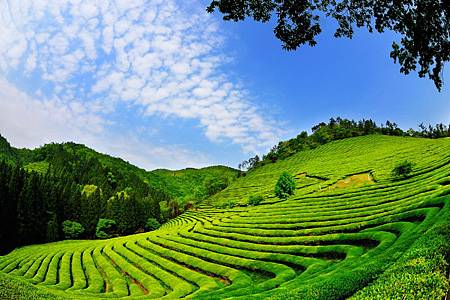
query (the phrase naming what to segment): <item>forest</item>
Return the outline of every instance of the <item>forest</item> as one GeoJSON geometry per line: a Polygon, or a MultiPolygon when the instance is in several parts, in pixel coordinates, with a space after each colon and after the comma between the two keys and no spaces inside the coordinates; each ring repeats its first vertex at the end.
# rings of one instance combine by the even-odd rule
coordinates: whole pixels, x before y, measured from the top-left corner
{"type": "Polygon", "coordinates": [[[51,242],[69,238],[91,239],[125,235],[156,229],[162,223],[177,216],[202,199],[223,189],[236,177],[237,170],[220,166],[201,169],[189,169],[177,171],[159,170],[148,172],[138,168],[120,159],[98,153],[82,145],[73,143],[49,144],[33,150],[25,149],[17,149],[11,146],[6,139],[0,136],[0,198],[1,214],[0,239],[2,243],[1,253],[5,253],[18,246],[38,243],[51,242]]]}
{"type": "Polygon", "coordinates": [[[51,145],[55,157],[51,157],[52,163],[44,174],[33,170],[29,171],[19,165],[11,165],[4,161],[0,162],[0,197],[1,215],[0,238],[2,242],[2,253],[21,245],[56,241],[64,238],[62,223],[67,220],[77,222],[82,225],[83,230],[79,237],[86,238],[94,238],[97,224],[100,218],[105,218],[116,220],[117,224],[116,234],[128,234],[143,230],[148,219],[153,218],[161,222],[161,216],[159,202],[168,200],[169,196],[162,191],[154,189],[136,177],[116,178],[109,169],[103,167],[96,158],[86,159],[71,157],[68,152],[64,151],[62,145],[51,145]]]}

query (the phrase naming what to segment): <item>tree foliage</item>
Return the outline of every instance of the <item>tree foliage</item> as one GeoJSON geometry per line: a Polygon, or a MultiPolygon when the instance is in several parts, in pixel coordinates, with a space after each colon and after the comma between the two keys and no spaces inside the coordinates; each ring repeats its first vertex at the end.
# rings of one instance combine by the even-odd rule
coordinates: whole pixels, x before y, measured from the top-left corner
{"type": "Polygon", "coordinates": [[[392,0],[387,1],[371,0],[316,0],[312,1],[304,0],[291,1],[269,0],[213,0],[206,10],[211,13],[217,9],[223,15],[223,20],[241,21],[248,17],[261,22],[268,22],[272,17],[277,16],[277,23],[274,29],[274,34],[282,43],[284,50],[295,50],[302,45],[316,46],[317,42],[317,37],[321,32],[321,18],[333,18],[337,23],[337,28],[333,36],[352,38],[356,27],[360,28],[365,27],[370,32],[378,32],[393,31],[399,35],[401,41],[393,42],[390,55],[396,63],[400,63],[400,72],[406,74],[417,70],[419,77],[428,76],[440,91],[442,87],[442,72],[445,62],[450,61],[450,4],[448,0],[437,0],[433,1],[425,0],[396,1],[392,0]]]}
{"type": "Polygon", "coordinates": [[[66,239],[76,239],[80,237],[84,232],[84,228],[83,227],[80,223],[68,220],[65,220],[62,224],[62,230],[66,239]]]}
{"type": "Polygon", "coordinates": [[[275,194],[278,198],[283,199],[289,197],[289,196],[294,194],[296,186],[296,183],[294,177],[290,174],[288,172],[284,171],[280,176],[275,186],[275,194]]]}
{"type": "Polygon", "coordinates": [[[408,177],[411,173],[413,169],[414,164],[413,163],[406,160],[400,162],[395,166],[391,172],[391,176],[398,179],[399,178],[403,178],[408,177]]]}
{"type": "Polygon", "coordinates": [[[106,239],[111,237],[117,223],[113,220],[107,219],[100,218],[102,219],[99,219],[96,228],[96,237],[102,239],[106,239]]]}
{"type": "Polygon", "coordinates": [[[117,223],[119,234],[133,233],[144,228],[146,221],[150,216],[160,220],[159,201],[170,199],[165,191],[153,188],[135,173],[131,172],[114,160],[116,168],[102,163],[102,157],[84,146],[71,143],[61,144],[50,144],[32,151],[13,148],[0,136],[0,166],[0,231],[1,253],[6,252],[20,245],[49,242],[61,239],[65,236],[63,221],[70,220],[81,224],[84,230],[79,237],[95,238],[97,224],[99,219],[113,216],[117,223]],[[109,210],[108,199],[116,196],[126,190],[130,198],[119,203],[120,217],[116,211],[109,210]],[[35,171],[36,165],[40,168],[35,171]]]}
{"type": "Polygon", "coordinates": [[[204,188],[206,192],[206,196],[208,197],[213,195],[224,189],[229,185],[229,181],[227,177],[206,177],[204,181],[204,188]]]}
{"type": "Polygon", "coordinates": [[[260,195],[252,195],[249,197],[248,204],[254,206],[261,204],[260,203],[265,199],[260,195]]]}
{"type": "Polygon", "coordinates": [[[148,218],[146,223],[145,228],[146,230],[151,231],[158,229],[161,225],[155,218],[148,218]]]}

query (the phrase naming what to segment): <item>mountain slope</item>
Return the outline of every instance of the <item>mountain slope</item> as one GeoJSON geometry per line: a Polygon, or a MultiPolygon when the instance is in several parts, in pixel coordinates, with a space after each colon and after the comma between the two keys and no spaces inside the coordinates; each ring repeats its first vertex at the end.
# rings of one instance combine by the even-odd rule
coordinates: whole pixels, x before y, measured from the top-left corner
{"type": "MultiPolygon", "coordinates": [[[[63,165],[66,161],[61,156],[78,159],[86,161],[93,159],[99,161],[102,166],[123,178],[137,177],[151,186],[165,192],[173,198],[180,198],[193,196],[199,188],[203,188],[204,181],[210,178],[216,178],[220,177],[225,178],[229,183],[237,177],[238,171],[232,168],[224,166],[214,166],[198,169],[193,168],[181,170],[165,170],[161,169],[149,171],[137,167],[122,159],[100,153],[81,144],[72,143],[54,144],[48,144],[32,150],[26,149],[18,149],[11,146],[5,138],[0,135],[0,161],[5,160],[11,163],[18,164],[23,166],[30,171],[45,172],[49,165],[63,165]]],[[[125,186],[130,183],[125,183],[124,188],[125,186]]]]}
{"type": "Polygon", "coordinates": [[[18,246],[61,240],[65,236],[64,225],[66,221],[77,222],[80,226],[79,238],[98,238],[96,227],[100,219],[110,219],[116,223],[112,234],[122,235],[141,232],[151,227],[147,224],[159,224],[177,216],[189,207],[224,188],[236,178],[238,171],[231,168],[218,166],[201,169],[190,169],[177,171],[159,170],[147,172],[121,159],[99,153],[83,145],[72,143],[50,144],[31,150],[14,148],[4,139],[0,137],[0,213],[0,254],[4,254],[18,246]]]}
{"type": "MultiPolygon", "coordinates": [[[[449,156],[446,152],[449,148],[450,138],[436,139],[432,140],[428,139],[379,135],[369,135],[331,142],[313,150],[306,150],[273,164],[269,164],[249,172],[242,178],[208,200],[210,204],[219,205],[231,200],[237,203],[247,203],[249,195],[263,195],[269,201],[274,199],[273,189],[279,176],[283,171],[287,171],[296,177],[297,183],[296,196],[320,192],[321,195],[333,191],[333,184],[354,174],[369,174],[377,183],[386,183],[391,181],[390,172],[399,161],[408,160],[415,164],[415,171],[426,170],[429,165],[433,163],[437,156],[449,156]]],[[[352,189],[352,184],[347,186],[352,189]]]]}
{"type": "Polygon", "coordinates": [[[380,136],[375,135],[333,142],[260,168],[235,181],[226,189],[208,201],[217,207],[232,200],[243,205],[227,209],[208,207],[189,211],[167,223],[157,231],[102,241],[70,241],[23,247],[0,259],[0,272],[9,285],[0,283],[1,293],[11,295],[15,282],[22,287],[28,283],[36,293],[63,298],[86,299],[109,297],[142,298],[249,299],[340,299],[351,297],[358,299],[441,299],[448,288],[446,255],[450,248],[448,237],[450,233],[450,138],[436,140],[380,136]],[[297,177],[297,189],[294,195],[282,201],[273,197],[274,183],[284,169],[297,177]],[[394,181],[389,174],[395,163],[405,159],[416,163],[410,177],[394,181]],[[266,199],[259,206],[245,206],[248,196],[261,193],[266,199]]]}

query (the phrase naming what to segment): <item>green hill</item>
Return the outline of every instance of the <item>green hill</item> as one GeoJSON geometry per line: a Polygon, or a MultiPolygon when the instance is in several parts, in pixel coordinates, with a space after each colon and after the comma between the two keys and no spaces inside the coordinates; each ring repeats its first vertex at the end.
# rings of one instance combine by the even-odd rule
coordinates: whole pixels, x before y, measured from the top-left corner
{"type": "MultiPolygon", "coordinates": [[[[201,193],[205,180],[212,178],[223,178],[228,183],[233,181],[237,177],[238,171],[232,168],[224,166],[213,166],[197,169],[191,168],[180,170],[170,170],[160,169],[148,171],[133,165],[123,159],[100,153],[81,144],[71,143],[56,144],[54,143],[45,145],[32,150],[26,149],[19,149],[12,147],[6,139],[0,135],[0,161],[5,160],[11,163],[20,165],[29,171],[36,171],[39,173],[45,173],[49,166],[63,168],[68,159],[72,159],[80,160],[87,162],[92,159],[99,162],[101,166],[116,174],[120,174],[116,177],[127,179],[135,176],[152,187],[162,190],[172,197],[181,199],[185,197],[191,198],[201,193]]],[[[131,185],[127,181],[124,186],[131,185]]]]}
{"type": "Polygon", "coordinates": [[[181,170],[175,170],[175,171],[163,169],[159,169],[147,172],[146,177],[148,183],[152,186],[168,190],[171,195],[176,198],[182,198],[184,197],[191,198],[196,196],[201,197],[205,196],[207,192],[205,189],[205,182],[209,179],[222,179],[227,185],[236,179],[238,172],[236,169],[224,166],[212,166],[199,169],[189,168],[181,170]]]}
{"type": "MultiPolygon", "coordinates": [[[[152,232],[98,241],[68,241],[22,247],[0,258],[0,298],[43,299],[67,298],[80,299],[123,297],[134,299],[148,298],[241,299],[402,299],[442,299],[448,289],[448,260],[450,225],[450,139],[426,139],[372,135],[331,142],[315,149],[300,152],[286,159],[260,167],[231,183],[229,187],[207,200],[207,205],[187,212],[152,232]],[[275,183],[284,170],[296,177],[297,188],[295,194],[283,201],[272,196],[275,183]],[[393,178],[390,173],[396,163],[405,160],[415,163],[412,173],[404,178],[393,178]],[[247,201],[251,195],[261,195],[265,198],[260,205],[248,206],[247,201]]],[[[161,170],[153,173],[177,182],[179,176],[188,176],[189,170],[172,173],[161,170]]]]}
{"type": "Polygon", "coordinates": [[[148,222],[155,224],[162,223],[177,216],[186,209],[223,189],[237,177],[238,171],[228,167],[216,166],[200,169],[189,169],[177,171],[162,170],[148,171],[139,168],[121,159],[99,153],[83,145],[73,143],[49,144],[32,150],[14,148],[0,135],[0,214],[0,254],[4,254],[18,246],[62,240],[64,236],[63,223],[67,221],[79,223],[81,227],[81,238],[97,238],[96,227],[100,219],[109,219],[115,222],[116,228],[113,234],[124,235],[148,230],[148,222]]]}

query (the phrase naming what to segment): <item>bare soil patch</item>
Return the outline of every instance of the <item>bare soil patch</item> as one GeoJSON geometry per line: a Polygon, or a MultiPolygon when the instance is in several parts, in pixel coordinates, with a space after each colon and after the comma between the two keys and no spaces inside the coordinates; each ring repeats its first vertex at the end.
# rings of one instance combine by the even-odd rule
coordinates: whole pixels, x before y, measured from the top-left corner
{"type": "Polygon", "coordinates": [[[357,174],[349,175],[344,178],[339,180],[335,183],[332,185],[327,188],[329,189],[344,188],[353,187],[357,187],[368,184],[372,184],[375,183],[374,179],[371,173],[372,172],[364,172],[366,173],[361,173],[357,174]]]}

